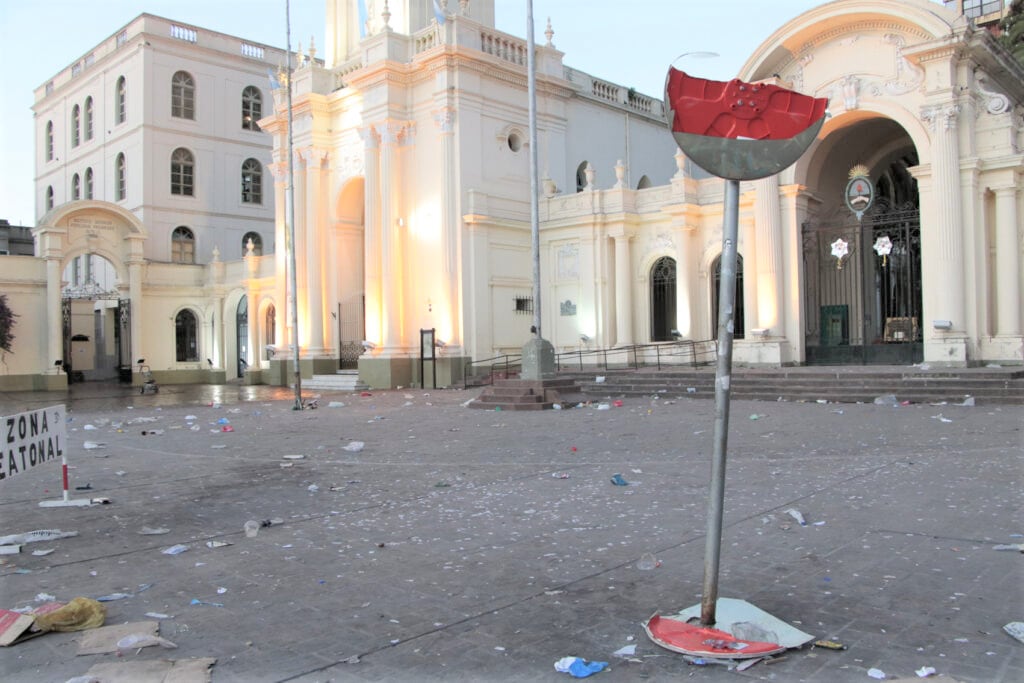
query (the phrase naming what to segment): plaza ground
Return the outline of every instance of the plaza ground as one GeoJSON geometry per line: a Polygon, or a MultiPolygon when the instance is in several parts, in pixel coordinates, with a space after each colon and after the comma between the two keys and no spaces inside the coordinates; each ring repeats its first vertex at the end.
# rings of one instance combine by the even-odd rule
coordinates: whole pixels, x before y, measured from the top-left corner
{"type": "Polygon", "coordinates": [[[865,681],[873,667],[892,678],[911,677],[923,665],[962,682],[1024,681],[1024,646],[1001,630],[1005,623],[1024,620],[1024,554],[993,549],[993,545],[1022,542],[1022,407],[732,402],[720,595],[743,598],[814,635],[844,643],[848,650],[794,649],[780,662],[733,673],[722,667],[696,667],[648,641],[640,624],[656,612],[671,614],[700,601],[706,504],[714,417],[713,401],[673,396],[625,399],[622,407],[519,413],[465,409],[477,392],[408,390],[320,396],[317,410],[294,411],[290,391],[260,387],[164,387],[156,396],[96,385],[60,395],[0,394],[0,415],[67,402],[71,485],[91,487],[73,496],[108,497],[112,503],[85,508],[39,508],[38,502],[59,497],[60,465],[52,462],[0,482],[0,535],[55,528],[79,532],[76,537],[24,546],[22,554],[0,557],[0,607],[33,606],[40,592],[65,600],[124,592],[133,596],[107,603],[109,624],[146,620],[145,612],[164,613],[159,632],[178,649],[76,656],[79,633],[45,635],[0,651],[0,671],[5,682],[65,681],[99,662],[215,656],[212,681],[561,681],[552,664],[568,654],[611,663],[595,681],[679,680],[865,681]],[[246,539],[246,520],[283,520],[246,539]],[[635,566],[642,553],[653,553],[662,564],[649,572],[635,566]],[[638,646],[629,661],[611,654],[629,643],[638,646]],[[177,556],[160,552],[177,543],[190,548],[177,556]],[[141,535],[143,527],[166,527],[165,535],[141,535]],[[796,525],[789,510],[799,509],[809,525],[796,525]],[[612,475],[620,473],[630,486],[612,486],[612,475]],[[232,544],[208,549],[211,539],[232,544]],[[32,550],[55,548],[40,558],[32,550]]]}

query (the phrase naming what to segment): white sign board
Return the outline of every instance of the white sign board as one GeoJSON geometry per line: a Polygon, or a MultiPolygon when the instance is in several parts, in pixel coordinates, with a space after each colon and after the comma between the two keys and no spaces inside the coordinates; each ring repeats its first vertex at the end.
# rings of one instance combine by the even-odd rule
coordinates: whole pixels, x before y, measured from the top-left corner
{"type": "Polygon", "coordinates": [[[66,446],[66,434],[65,405],[59,405],[0,418],[0,480],[7,479],[51,460],[61,460],[66,446]]]}

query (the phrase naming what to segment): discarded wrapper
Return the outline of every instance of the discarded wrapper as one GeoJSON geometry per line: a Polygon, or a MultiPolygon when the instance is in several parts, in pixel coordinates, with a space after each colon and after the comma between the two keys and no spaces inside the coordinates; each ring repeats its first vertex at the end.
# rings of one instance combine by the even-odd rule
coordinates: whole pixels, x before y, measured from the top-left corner
{"type": "Polygon", "coordinates": [[[818,640],[813,643],[813,647],[816,647],[833,650],[846,650],[847,646],[841,643],[835,641],[825,640],[818,640]]]}

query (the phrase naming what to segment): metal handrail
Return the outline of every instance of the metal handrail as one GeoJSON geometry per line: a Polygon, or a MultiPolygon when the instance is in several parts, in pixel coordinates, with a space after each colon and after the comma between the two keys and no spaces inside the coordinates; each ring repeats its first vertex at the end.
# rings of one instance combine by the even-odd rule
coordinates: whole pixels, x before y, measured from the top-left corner
{"type": "Polygon", "coordinates": [[[521,355],[514,355],[506,354],[468,363],[463,381],[463,388],[467,387],[470,379],[481,380],[481,385],[490,385],[494,383],[495,376],[499,374],[504,378],[508,378],[514,373],[518,373],[521,369],[521,355]],[[487,368],[486,372],[474,371],[474,368],[487,368]]]}

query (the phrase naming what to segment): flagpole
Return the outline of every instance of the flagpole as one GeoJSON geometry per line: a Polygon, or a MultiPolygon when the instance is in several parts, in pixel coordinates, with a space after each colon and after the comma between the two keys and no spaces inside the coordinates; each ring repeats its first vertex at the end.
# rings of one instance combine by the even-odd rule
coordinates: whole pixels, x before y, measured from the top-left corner
{"type": "Polygon", "coordinates": [[[292,410],[302,410],[300,355],[298,335],[296,254],[295,245],[295,215],[294,192],[292,87],[293,77],[291,62],[290,27],[290,0],[286,0],[286,51],[288,80],[287,84],[288,136],[287,148],[288,162],[288,183],[287,188],[288,210],[287,248],[288,253],[289,289],[288,304],[292,330],[295,403],[292,410]]]}
{"type": "Polygon", "coordinates": [[[539,226],[538,165],[537,134],[536,69],[534,33],[533,4],[532,0],[527,0],[527,60],[528,82],[528,107],[530,186],[531,244],[533,292],[533,329],[536,339],[542,339],[541,320],[540,253],[539,226]]]}

